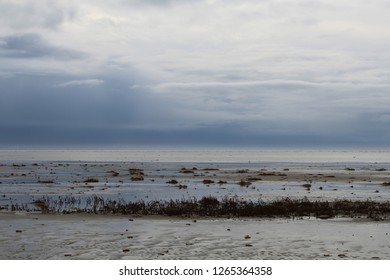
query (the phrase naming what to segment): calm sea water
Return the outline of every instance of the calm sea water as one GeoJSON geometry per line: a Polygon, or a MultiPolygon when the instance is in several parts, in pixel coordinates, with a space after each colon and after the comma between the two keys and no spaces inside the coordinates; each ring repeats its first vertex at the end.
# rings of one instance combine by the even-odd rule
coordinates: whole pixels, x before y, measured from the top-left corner
{"type": "Polygon", "coordinates": [[[0,162],[47,161],[76,161],[119,162],[234,162],[239,163],[258,162],[309,163],[390,163],[390,150],[309,150],[0,150],[0,162]]]}

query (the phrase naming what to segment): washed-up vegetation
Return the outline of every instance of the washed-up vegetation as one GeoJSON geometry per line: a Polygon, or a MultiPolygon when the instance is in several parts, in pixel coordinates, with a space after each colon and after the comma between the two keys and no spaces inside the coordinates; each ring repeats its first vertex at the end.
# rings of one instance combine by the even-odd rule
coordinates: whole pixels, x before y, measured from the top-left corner
{"type": "Polygon", "coordinates": [[[132,181],[143,181],[144,179],[144,175],[145,175],[143,171],[143,170],[135,168],[130,168],[129,171],[131,178],[132,181]]]}
{"type": "Polygon", "coordinates": [[[103,214],[148,215],[181,216],[188,217],[192,216],[215,217],[300,217],[309,216],[325,219],[332,218],[337,216],[360,217],[365,217],[377,220],[385,219],[390,217],[390,202],[363,201],[340,200],[330,201],[311,201],[306,198],[298,199],[283,198],[269,202],[259,201],[255,202],[243,200],[236,197],[225,197],[221,199],[210,196],[206,196],[200,199],[193,198],[187,199],[164,201],[152,201],[148,202],[142,201],[127,202],[122,199],[118,200],[104,199],[96,195],[94,195],[84,200],[78,197],[68,196],[61,196],[56,198],[46,196],[32,202],[33,208],[28,205],[22,204],[11,205],[9,210],[16,211],[41,211],[45,213],[88,213],[103,214]]]}
{"type": "Polygon", "coordinates": [[[83,181],[86,183],[95,183],[99,182],[99,180],[94,178],[89,178],[83,181]]]}

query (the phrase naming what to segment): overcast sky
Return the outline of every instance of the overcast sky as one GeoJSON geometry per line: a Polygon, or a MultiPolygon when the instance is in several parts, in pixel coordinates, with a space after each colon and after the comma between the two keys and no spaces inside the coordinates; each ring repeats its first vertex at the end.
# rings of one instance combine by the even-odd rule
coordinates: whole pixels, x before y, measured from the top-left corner
{"type": "Polygon", "coordinates": [[[155,147],[162,146],[311,147],[390,147],[390,2],[386,0],[260,0],[256,1],[238,0],[122,0],[110,1],[96,0],[66,1],[0,0],[0,146],[22,147],[53,146],[155,147]]]}

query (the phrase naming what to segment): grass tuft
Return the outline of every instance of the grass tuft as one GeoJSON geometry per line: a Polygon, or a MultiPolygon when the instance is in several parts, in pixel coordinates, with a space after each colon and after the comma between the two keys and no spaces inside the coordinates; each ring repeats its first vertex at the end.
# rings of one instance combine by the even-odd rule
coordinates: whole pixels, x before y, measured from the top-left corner
{"type": "MultiPolygon", "coordinates": [[[[268,202],[260,200],[256,202],[239,199],[238,196],[218,198],[211,196],[205,196],[200,199],[193,198],[187,199],[163,201],[154,201],[146,202],[142,200],[127,202],[122,199],[117,200],[107,199],[94,195],[83,200],[79,197],[70,196],[50,197],[46,196],[33,202],[32,205],[36,207],[35,211],[39,210],[46,213],[75,213],[126,214],[180,216],[235,217],[299,217],[310,216],[322,219],[332,218],[338,216],[359,217],[363,216],[377,220],[386,219],[390,217],[390,201],[378,202],[369,200],[363,201],[342,200],[328,201],[311,201],[307,198],[297,199],[283,198],[268,202]]],[[[31,211],[26,204],[12,204],[9,210],[14,211],[31,211]]]]}

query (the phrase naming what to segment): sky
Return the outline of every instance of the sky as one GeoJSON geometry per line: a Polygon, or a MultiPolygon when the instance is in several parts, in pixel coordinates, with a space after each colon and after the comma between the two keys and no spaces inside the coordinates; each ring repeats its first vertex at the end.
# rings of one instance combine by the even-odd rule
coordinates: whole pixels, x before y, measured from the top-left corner
{"type": "Polygon", "coordinates": [[[120,0],[110,1],[96,0],[66,1],[0,0],[0,147],[179,147],[351,147],[390,148],[390,2],[385,0],[364,1],[360,0],[258,0],[120,0]]]}

